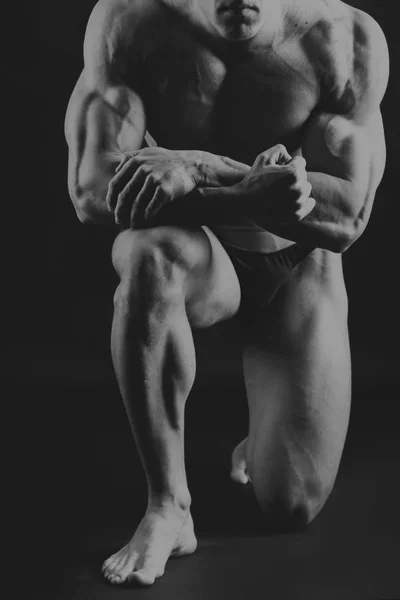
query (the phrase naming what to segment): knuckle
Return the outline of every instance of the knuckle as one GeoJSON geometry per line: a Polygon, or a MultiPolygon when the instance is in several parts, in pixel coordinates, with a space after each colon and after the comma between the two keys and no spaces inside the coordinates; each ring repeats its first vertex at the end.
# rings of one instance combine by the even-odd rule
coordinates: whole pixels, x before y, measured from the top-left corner
{"type": "Polygon", "coordinates": [[[169,195],[172,194],[173,190],[173,186],[171,181],[167,179],[163,181],[161,186],[160,188],[160,192],[163,196],[165,194],[169,195]]]}
{"type": "Polygon", "coordinates": [[[299,179],[298,175],[297,170],[292,167],[288,170],[287,177],[286,175],[287,179],[289,185],[294,186],[298,183],[299,179]]]}

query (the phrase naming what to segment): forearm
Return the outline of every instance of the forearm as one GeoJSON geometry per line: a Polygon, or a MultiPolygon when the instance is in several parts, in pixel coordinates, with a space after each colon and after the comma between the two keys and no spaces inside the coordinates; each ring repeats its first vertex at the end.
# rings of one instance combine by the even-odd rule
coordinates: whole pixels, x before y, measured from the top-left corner
{"type": "Polygon", "coordinates": [[[359,232],[359,221],[358,216],[361,212],[364,204],[366,192],[360,189],[352,182],[322,173],[308,172],[307,177],[312,186],[311,196],[315,199],[316,204],[313,210],[302,220],[292,224],[280,225],[268,224],[268,219],[265,224],[272,233],[299,243],[326,249],[336,252],[344,252],[357,237],[359,232]]]}
{"type": "Polygon", "coordinates": [[[79,185],[75,188],[74,193],[70,194],[78,217],[81,222],[87,224],[98,224],[112,227],[116,227],[113,213],[109,211],[106,200],[108,186],[123,155],[116,153],[105,153],[100,156],[96,156],[96,160],[90,161],[94,164],[85,164],[81,173],[79,185]]]}

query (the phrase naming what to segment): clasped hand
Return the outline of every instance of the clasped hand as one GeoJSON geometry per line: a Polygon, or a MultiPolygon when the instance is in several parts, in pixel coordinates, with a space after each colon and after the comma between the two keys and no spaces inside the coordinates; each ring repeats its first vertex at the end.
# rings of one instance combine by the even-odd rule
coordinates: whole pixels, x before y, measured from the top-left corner
{"type": "Polygon", "coordinates": [[[283,145],[279,144],[258,155],[252,167],[242,180],[231,188],[239,198],[243,198],[249,202],[249,211],[265,218],[267,223],[278,225],[285,225],[300,221],[312,211],[315,205],[315,200],[309,196],[313,186],[307,181],[306,162],[302,156],[291,157],[283,145]]]}
{"type": "MultiPolygon", "coordinates": [[[[109,210],[114,213],[115,222],[136,229],[152,223],[161,209],[171,202],[190,193],[198,186],[199,174],[195,151],[177,151],[157,147],[143,149],[125,154],[117,168],[115,176],[110,181],[106,200],[109,210]]],[[[235,196],[249,202],[249,210],[254,209],[271,221],[277,224],[285,224],[302,220],[315,207],[315,200],[310,198],[311,186],[307,180],[306,161],[300,156],[292,158],[283,145],[279,144],[258,155],[253,165],[242,180],[229,188],[235,196]]]]}

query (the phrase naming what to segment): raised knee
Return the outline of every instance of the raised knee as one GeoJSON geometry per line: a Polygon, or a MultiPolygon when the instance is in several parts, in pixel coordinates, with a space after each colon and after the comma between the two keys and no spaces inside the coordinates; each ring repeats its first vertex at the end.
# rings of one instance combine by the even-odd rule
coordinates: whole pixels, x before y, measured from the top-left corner
{"type": "Polygon", "coordinates": [[[114,244],[112,255],[112,259],[114,267],[121,278],[135,279],[139,279],[146,283],[149,280],[157,280],[161,278],[170,279],[173,274],[172,266],[176,263],[177,255],[177,250],[174,246],[173,240],[163,239],[159,236],[154,235],[151,230],[144,230],[134,231],[126,230],[119,235],[114,244]]]}
{"type": "Polygon", "coordinates": [[[113,264],[121,279],[114,298],[114,304],[129,306],[134,299],[136,306],[138,298],[143,299],[142,305],[150,306],[153,300],[157,301],[181,298],[183,289],[184,270],[178,260],[178,249],[174,245],[173,240],[152,234],[151,230],[142,230],[138,231],[124,231],[115,242],[113,250],[113,264]]]}
{"type": "Polygon", "coordinates": [[[259,499],[259,504],[263,513],[265,527],[269,532],[278,534],[293,533],[304,531],[312,523],[319,513],[324,505],[329,495],[330,491],[323,490],[319,484],[312,483],[310,489],[294,490],[289,490],[283,494],[278,494],[274,499],[259,499]]]}

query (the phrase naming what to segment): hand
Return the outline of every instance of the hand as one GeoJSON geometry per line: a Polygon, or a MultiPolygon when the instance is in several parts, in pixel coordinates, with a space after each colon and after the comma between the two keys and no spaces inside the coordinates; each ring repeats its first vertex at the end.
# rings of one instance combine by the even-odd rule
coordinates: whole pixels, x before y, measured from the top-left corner
{"type": "Polygon", "coordinates": [[[131,228],[136,228],[153,219],[165,205],[188,194],[196,188],[197,184],[196,155],[195,151],[177,151],[157,147],[147,148],[126,154],[117,168],[115,176],[110,181],[106,200],[109,210],[114,212],[115,222],[119,224],[128,222],[131,228]]]}
{"type": "Polygon", "coordinates": [[[300,221],[312,211],[315,205],[315,200],[310,197],[312,188],[307,179],[306,162],[301,156],[291,157],[284,146],[278,145],[258,155],[251,169],[241,181],[234,186],[240,196],[246,196],[256,205],[257,211],[276,224],[282,225],[300,221]]]}
{"type": "Polygon", "coordinates": [[[289,154],[286,148],[283,144],[278,144],[266,150],[257,157],[256,161],[259,160],[262,164],[267,165],[284,165],[288,164],[292,161],[293,157],[289,154]]]}

